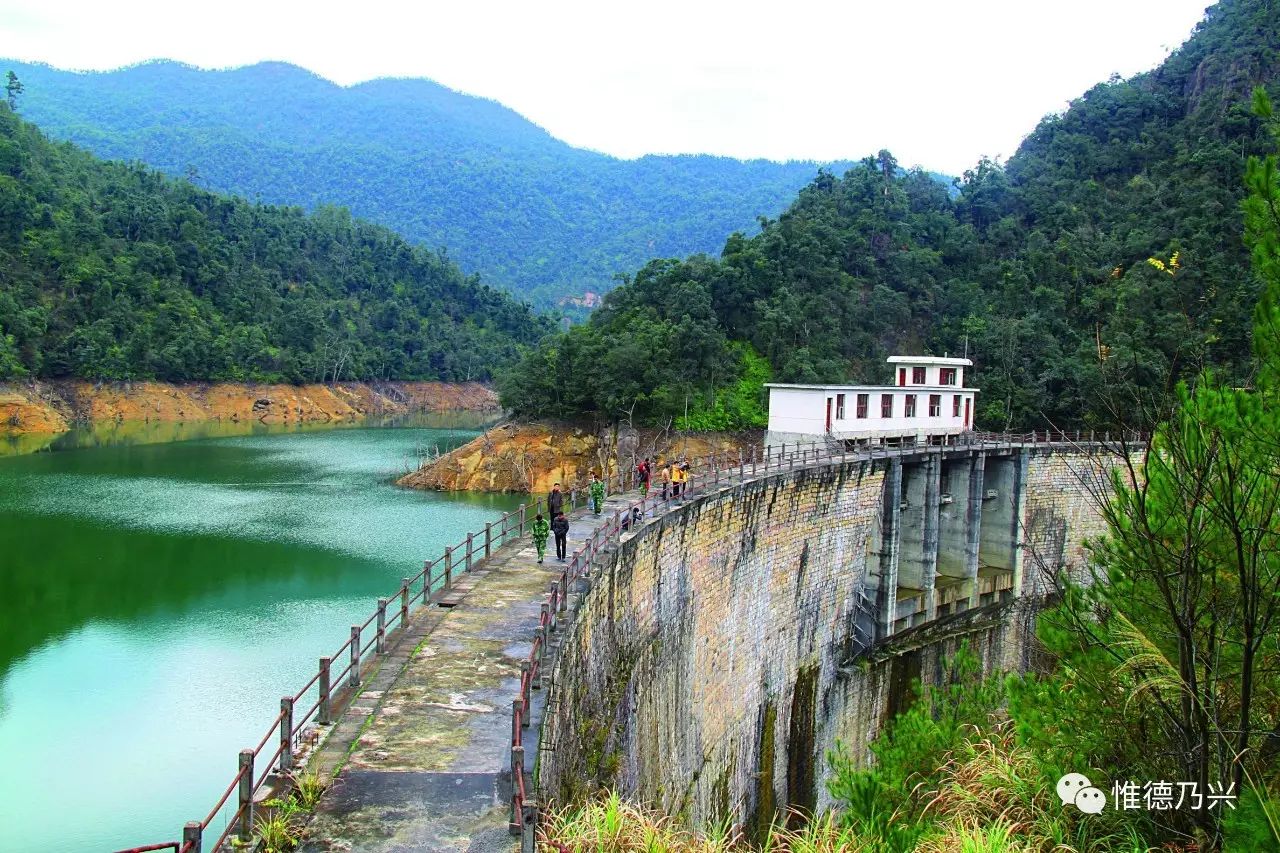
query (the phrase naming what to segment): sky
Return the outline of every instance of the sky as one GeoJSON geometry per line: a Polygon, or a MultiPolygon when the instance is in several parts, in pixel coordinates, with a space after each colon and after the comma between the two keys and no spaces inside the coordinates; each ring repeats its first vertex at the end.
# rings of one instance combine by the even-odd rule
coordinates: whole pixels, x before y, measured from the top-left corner
{"type": "Polygon", "coordinates": [[[898,2],[710,0],[459,2],[363,0],[355,2],[260,0],[0,0],[0,56],[74,69],[106,70],[154,58],[175,59],[206,68],[227,68],[271,59],[295,63],[345,86],[377,77],[425,77],[460,91],[500,101],[571,144],[626,158],[651,153],[711,153],[743,158],[835,160],[861,158],[887,147],[902,164],[958,175],[985,156],[1006,159],[1040,120],[1114,73],[1127,77],[1155,66],[1188,37],[1209,3],[1203,0],[904,0],[898,2]]]}

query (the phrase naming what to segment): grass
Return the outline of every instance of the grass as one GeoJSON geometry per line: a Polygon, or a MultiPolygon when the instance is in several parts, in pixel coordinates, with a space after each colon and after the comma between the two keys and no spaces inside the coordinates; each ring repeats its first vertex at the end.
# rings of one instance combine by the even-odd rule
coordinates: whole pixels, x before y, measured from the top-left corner
{"type": "Polygon", "coordinates": [[[289,853],[297,848],[304,836],[306,818],[312,813],[331,781],[320,773],[318,767],[310,767],[301,772],[289,774],[290,786],[288,791],[283,797],[266,800],[255,821],[254,828],[255,841],[254,848],[262,853],[289,853]]]}

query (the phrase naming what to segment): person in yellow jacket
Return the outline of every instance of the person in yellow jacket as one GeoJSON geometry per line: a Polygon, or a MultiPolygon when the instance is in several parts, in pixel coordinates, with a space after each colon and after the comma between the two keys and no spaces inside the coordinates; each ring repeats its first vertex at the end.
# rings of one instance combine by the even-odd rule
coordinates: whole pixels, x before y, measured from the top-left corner
{"type": "Polygon", "coordinates": [[[673,498],[678,500],[683,499],[688,477],[687,470],[687,466],[673,463],[671,467],[672,494],[673,498]]]}

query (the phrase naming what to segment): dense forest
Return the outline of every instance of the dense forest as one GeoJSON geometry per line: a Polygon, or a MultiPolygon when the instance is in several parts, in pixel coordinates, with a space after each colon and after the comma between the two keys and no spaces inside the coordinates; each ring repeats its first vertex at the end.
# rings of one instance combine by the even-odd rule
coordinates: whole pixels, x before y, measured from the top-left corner
{"type": "Polygon", "coordinates": [[[661,421],[670,417],[691,428],[761,425],[761,381],[887,381],[883,359],[894,352],[969,354],[977,363],[978,425],[994,428],[1111,424],[1138,394],[1171,387],[1173,379],[1212,366],[1228,381],[1246,381],[1251,313],[1259,291],[1241,236],[1246,157],[1270,150],[1270,135],[1250,110],[1250,92],[1257,83],[1276,88],[1280,17],[1269,0],[1228,0],[1210,9],[1190,40],[1152,72],[1098,84],[1059,115],[1046,117],[1005,165],[983,160],[961,178],[955,198],[923,172],[903,173],[888,151],[866,159],[841,177],[823,171],[790,207],[755,236],[731,235],[718,259],[703,256],[651,262],[610,295],[588,323],[546,341],[505,382],[504,401],[519,414],[661,421]]]}
{"type": "Polygon", "coordinates": [[[271,62],[228,71],[205,71],[171,62],[154,62],[108,73],[73,73],[25,63],[0,61],[0,71],[12,68],[26,87],[18,109],[51,136],[72,141],[105,158],[145,162],[173,176],[190,176],[202,187],[271,203],[304,206],[338,204],[430,248],[444,247],[462,267],[548,307],[568,297],[603,292],[614,286],[613,276],[636,268],[652,258],[715,251],[728,233],[753,226],[758,215],[777,215],[818,170],[818,164],[736,160],[709,156],[648,156],[628,161],[569,146],[499,103],[461,94],[423,79],[383,79],[343,88],[295,66],[271,62]]]}
{"type": "Polygon", "coordinates": [[[388,229],[354,220],[345,209],[326,207],[309,216],[298,208],[270,207],[210,193],[137,164],[104,163],[68,143],[54,144],[0,103],[0,378],[73,376],[99,380],[150,378],[169,380],[215,379],[294,382],[349,379],[412,378],[455,380],[486,379],[551,330],[550,323],[504,292],[481,284],[440,255],[411,245],[388,229]]]}

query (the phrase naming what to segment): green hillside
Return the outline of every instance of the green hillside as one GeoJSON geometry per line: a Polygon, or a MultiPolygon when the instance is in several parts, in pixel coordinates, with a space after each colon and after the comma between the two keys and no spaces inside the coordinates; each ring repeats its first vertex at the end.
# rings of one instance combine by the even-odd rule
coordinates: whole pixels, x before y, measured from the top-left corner
{"type": "Polygon", "coordinates": [[[1192,37],[1159,68],[1128,80],[1113,79],[1088,90],[1064,114],[1045,118],[1005,166],[983,161],[966,173],[956,199],[922,173],[902,175],[886,151],[838,177],[824,173],[803,190],[791,208],[753,237],[731,236],[719,257],[649,263],[584,326],[548,342],[514,373],[504,392],[507,403],[523,414],[583,415],[657,421],[697,411],[691,426],[759,423],[762,376],[782,381],[886,381],[883,359],[893,352],[967,353],[976,360],[980,425],[996,428],[1110,423],[1121,406],[1209,365],[1231,382],[1247,381],[1250,317],[1259,290],[1241,239],[1245,159],[1274,148],[1274,141],[1248,108],[1251,88],[1260,83],[1276,94],[1280,15],[1267,0],[1229,0],[1210,9],[1192,37]]]}
{"type": "Polygon", "coordinates": [[[0,59],[0,69],[13,69],[26,87],[18,110],[54,137],[70,140],[107,159],[139,160],[177,177],[192,168],[199,186],[272,203],[305,206],[339,204],[431,248],[444,247],[465,269],[549,305],[564,297],[608,290],[616,273],[634,269],[651,258],[713,251],[728,233],[753,226],[758,215],[776,215],[817,172],[817,164],[737,160],[707,156],[648,156],[630,162],[569,146],[499,103],[460,94],[424,79],[383,79],[343,88],[287,63],[266,63],[228,71],[204,71],[172,62],[153,62],[109,73],[74,73],[0,59]]]}
{"type": "Polygon", "coordinates": [[[550,330],[550,323],[502,291],[485,286],[436,253],[413,246],[389,230],[353,219],[345,209],[328,207],[308,216],[298,208],[270,207],[210,193],[141,166],[102,162],[68,143],[54,144],[0,103],[0,378],[73,376],[94,379],[306,381],[379,378],[485,379],[550,330]]]}

